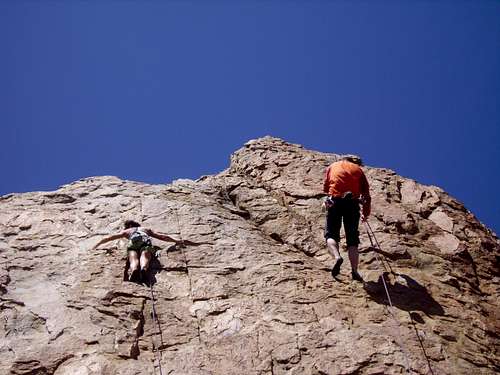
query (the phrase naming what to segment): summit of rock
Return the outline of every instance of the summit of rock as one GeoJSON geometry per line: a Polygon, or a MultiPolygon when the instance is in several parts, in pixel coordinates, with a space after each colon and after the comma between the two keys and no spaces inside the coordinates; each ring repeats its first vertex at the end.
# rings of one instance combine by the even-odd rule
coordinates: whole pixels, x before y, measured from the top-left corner
{"type": "Polygon", "coordinates": [[[323,172],[340,155],[313,151],[271,136],[249,141],[232,155],[229,168],[216,175],[200,177],[197,181],[181,179],[167,185],[151,185],[108,176],[87,178],[63,186],[56,191],[6,195],[0,198],[0,334],[0,374],[108,375],[159,374],[159,359],[163,374],[464,374],[494,374],[500,372],[499,337],[499,239],[457,200],[437,187],[422,185],[386,169],[364,167],[372,191],[372,215],[369,222],[381,247],[376,250],[361,225],[360,268],[365,284],[351,282],[349,265],[345,261],[338,282],[330,276],[332,261],[327,253],[323,236],[324,214],[321,209],[323,172]],[[151,290],[145,286],[123,281],[126,254],[124,241],[111,242],[94,251],[89,250],[101,237],[121,231],[124,220],[132,218],[162,233],[197,243],[183,248],[156,241],[159,256],[153,267],[153,294],[159,326],[153,319],[151,290]],[[393,307],[388,304],[382,279],[384,272],[393,307]]]}

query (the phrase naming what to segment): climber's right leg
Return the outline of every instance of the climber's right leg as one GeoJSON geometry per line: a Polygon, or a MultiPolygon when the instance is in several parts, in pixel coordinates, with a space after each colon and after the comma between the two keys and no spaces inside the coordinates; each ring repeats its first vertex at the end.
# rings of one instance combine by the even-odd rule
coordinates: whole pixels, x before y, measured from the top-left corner
{"type": "Polygon", "coordinates": [[[129,266],[130,264],[129,273],[129,281],[133,282],[138,281],[140,275],[139,264],[139,256],[136,250],[128,250],[129,266]]]}
{"type": "Polygon", "coordinates": [[[340,231],[341,226],[342,222],[342,218],[340,210],[339,211],[338,206],[334,203],[327,211],[325,227],[325,237],[329,253],[331,254],[335,261],[335,264],[331,272],[333,277],[335,277],[339,274],[341,265],[343,260],[339,253],[340,231]]]}

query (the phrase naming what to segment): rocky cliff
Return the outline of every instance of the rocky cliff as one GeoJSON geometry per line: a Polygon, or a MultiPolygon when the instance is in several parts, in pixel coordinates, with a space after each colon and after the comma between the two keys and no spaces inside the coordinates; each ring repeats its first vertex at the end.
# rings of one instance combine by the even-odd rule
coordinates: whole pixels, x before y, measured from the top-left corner
{"type": "Polygon", "coordinates": [[[72,375],[110,374],[202,374],[494,374],[499,372],[499,240],[456,200],[437,187],[424,186],[384,169],[365,167],[373,194],[373,212],[369,222],[381,247],[373,246],[362,226],[360,268],[366,283],[351,282],[349,264],[345,261],[337,282],[329,275],[332,264],[323,239],[324,214],[321,210],[322,172],[338,155],[311,151],[275,138],[268,137],[251,141],[232,155],[230,167],[217,175],[193,180],[179,180],[169,185],[151,185],[106,177],[91,177],[63,186],[56,191],[5,195],[0,200],[0,373],[72,375]],[[178,238],[196,242],[183,248],[158,242],[158,258],[152,270],[153,288],[124,281],[125,242],[110,243],[94,251],[88,250],[102,237],[119,231],[125,219],[134,218],[146,226],[178,238]],[[382,278],[386,281],[392,305],[388,303],[382,278]],[[153,318],[153,300],[159,325],[153,318]]]}

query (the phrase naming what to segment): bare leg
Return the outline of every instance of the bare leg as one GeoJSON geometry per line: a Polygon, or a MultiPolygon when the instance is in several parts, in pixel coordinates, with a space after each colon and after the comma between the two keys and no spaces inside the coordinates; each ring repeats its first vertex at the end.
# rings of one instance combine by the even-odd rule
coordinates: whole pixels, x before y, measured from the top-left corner
{"type": "Polygon", "coordinates": [[[358,246],[349,246],[347,250],[348,250],[348,254],[351,265],[352,270],[353,272],[357,272],[358,268],[359,260],[358,246]]]}
{"type": "Polygon", "coordinates": [[[133,282],[137,282],[139,275],[139,267],[138,269],[139,263],[139,258],[137,252],[133,250],[129,250],[128,252],[129,262],[129,281],[133,282]]]}
{"type": "Polygon", "coordinates": [[[328,237],[327,242],[327,246],[331,255],[333,256],[335,260],[335,264],[333,268],[332,269],[331,273],[334,278],[340,273],[340,268],[343,262],[343,260],[339,253],[338,244],[334,239],[328,237]]]}
{"type": "Polygon", "coordinates": [[[139,264],[139,260],[137,252],[132,250],[130,250],[128,251],[129,261],[129,271],[131,274],[134,270],[138,269],[139,264]]]}
{"type": "Polygon", "coordinates": [[[338,244],[334,239],[330,238],[328,238],[327,241],[327,246],[330,253],[334,258],[336,260],[338,260],[340,258],[339,247],[338,249],[338,244]]]}
{"type": "Polygon", "coordinates": [[[141,254],[140,263],[141,269],[146,270],[149,268],[149,264],[152,256],[150,252],[151,251],[143,251],[141,254]]]}
{"type": "Polygon", "coordinates": [[[348,249],[348,253],[351,265],[352,272],[352,276],[353,280],[361,282],[365,282],[364,281],[362,277],[358,272],[359,255],[358,250],[358,246],[349,246],[348,249]]]}

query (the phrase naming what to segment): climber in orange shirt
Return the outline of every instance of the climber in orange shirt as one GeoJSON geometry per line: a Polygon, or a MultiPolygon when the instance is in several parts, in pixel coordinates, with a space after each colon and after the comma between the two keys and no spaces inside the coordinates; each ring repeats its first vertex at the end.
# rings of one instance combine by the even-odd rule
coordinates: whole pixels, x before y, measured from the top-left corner
{"type": "Polygon", "coordinates": [[[328,196],[324,203],[327,212],[325,230],[325,236],[329,251],[336,261],[331,273],[334,278],[339,274],[343,259],[339,254],[340,229],[343,221],[349,259],[351,264],[352,280],[363,282],[362,278],[358,271],[359,256],[358,252],[359,238],[358,226],[360,218],[364,221],[370,214],[371,200],[368,181],[361,167],[363,162],[359,157],[352,155],[346,155],[339,161],[335,162],[328,167],[325,174],[323,190],[328,196]],[[360,217],[360,202],[363,208],[360,217]]]}

